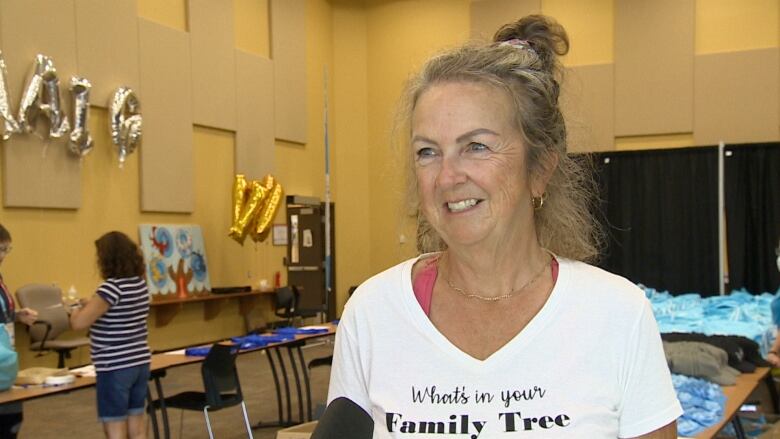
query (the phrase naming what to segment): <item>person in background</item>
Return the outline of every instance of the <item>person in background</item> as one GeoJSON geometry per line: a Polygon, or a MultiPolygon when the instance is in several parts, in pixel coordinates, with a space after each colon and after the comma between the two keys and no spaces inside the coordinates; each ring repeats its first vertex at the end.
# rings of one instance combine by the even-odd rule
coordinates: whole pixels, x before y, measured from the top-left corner
{"type": "Polygon", "coordinates": [[[579,162],[568,156],[565,124],[559,104],[561,68],[557,57],[568,52],[569,40],[563,28],[551,18],[535,14],[500,28],[491,43],[473,43],[449,50],[428,60],[408,85],[401,129],[409,145],[410,190],[418,210],[418,244],[423,254],[366,280],[347,303],[337,333],[328,401],[346,398],[360,406],[374,421],[373,438],[423,438],[438,433],[468,437],[676,438],[676,418],[683,413],[675,393],[652,309],[643,292],[632,282],[582,262],[596,259],[601,236],[589,209],[596,193],[592,177],[579,162]]]}
{"type": "Polygon", "coordinates": [[[105,234],[95,241],[97,253],[97,263],[104,282],[99,286],[95,295],[87,301],[82,300],[72,312],[70,319],[73,329],[89,329],[91,345],[91,358],[97,373],[97,406],[99,419],[103,424],[106,435],[109,439],[122,438],[145,439],[146,428],[144,418],[145,400],[149,376],[150,352],[147,341],[148,337],[147,323],[150,299],[144,276],[144,263],[139,247],[126,235],[116,230],[105,234]]]}
{"type": "MultiPolygon", "coordinates": [[[[766,359],[773,367],[780,367],[780,296],[771,302],[771,311],[774,325],[779,329],[776,331],[774,343],[768,352],[766,359]]],[[[775,251],[777,257],[776,262],[778,271],[780,271],[780,241],[775,251]]],[[[778,290],[780,293],[780,288],[778,290]]]]}
{"type": "MultiPolygon", "coordinates": [[[[14,340],[14,322],[20,322],[30,326],[37,320],[37,311],[28,308],[16,309],[14,301],[9,289],[5,284],[1,274],[0,276],[0,317],[1,323],[4,325],[12,344],[14,340]]],[[[11,438],[16,438],[22,423],[23,418],[22,407],[21,403],[0,405],[0,439],[11,438]]],[[[12,239],[8,230],[0,223],[0,266],[5,258],[12,251],[12,239]]]]}

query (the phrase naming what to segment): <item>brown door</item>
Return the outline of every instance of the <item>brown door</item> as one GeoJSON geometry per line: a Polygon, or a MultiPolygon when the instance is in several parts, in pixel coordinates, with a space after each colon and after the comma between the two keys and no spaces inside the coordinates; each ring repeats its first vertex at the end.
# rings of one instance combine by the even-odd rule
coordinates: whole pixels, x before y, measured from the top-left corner
{"type": "MultiPolygon", "coordinates": [[[[287,217],[288,233],[287,266],[288,284],[298,286],[301,293],[298,306],[299,313],[304,316],[313,316],[320,312],[326,312],[328,319],[332,318],[330,310],[326,309],[326,304],[333,301],[326,302],[325,279],[325,248],[324,205],[320,203],[318,199],[309,197],[287,196],[287,217]]],[[[333,205],[331,205],[331,224],[333,224],[334,212],[333,205]]],[[[331,274],[335,272],[335,264],[331,262],[332,268],[331,274]]],[[[331,285],[335,285],[335,277],[331,276],[331,285]]],[[[336,259],[331,251],[331,261],[336,259]]],[[[333,227],[331,227],[331,236],[333,237],[333,227]]],[[[332,238],[330,248],[334,247],[332,238]]],[[[331,298],[333,295],[331,287],[331,298]]]]}

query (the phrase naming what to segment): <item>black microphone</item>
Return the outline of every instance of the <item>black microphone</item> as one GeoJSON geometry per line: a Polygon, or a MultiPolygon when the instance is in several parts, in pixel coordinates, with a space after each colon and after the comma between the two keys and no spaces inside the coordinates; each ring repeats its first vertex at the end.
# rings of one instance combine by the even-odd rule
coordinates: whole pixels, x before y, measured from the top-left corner
{"type": "Polygon", "coordinates": [[[344,397],[340,397],[333,400],[327,407],[323,415],[319,420],[317,425],[310,439],[371,439],[373,435],[373,430],[374,424],[370,415],[358,405],[349,399],[344,397]]]}

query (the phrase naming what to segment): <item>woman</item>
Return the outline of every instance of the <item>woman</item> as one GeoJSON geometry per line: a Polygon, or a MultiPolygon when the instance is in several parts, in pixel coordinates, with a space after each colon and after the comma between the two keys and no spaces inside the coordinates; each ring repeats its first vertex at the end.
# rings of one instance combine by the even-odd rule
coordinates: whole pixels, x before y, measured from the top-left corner
{"type": "MultiPolygon", "coordinates": [[[[778,328],[775,335],[776,337],[771,348],[767,354],[766,360],[774,367],[776,368],[780,367],[780,298],[775,298],[771,303],[771,312],[774,325],[778,328]]],[[[775,251],[777,258],[777,266],[779,272],[780,270],[780,242],[775,251]]]]}
{"type": "Polygon", "coordinates": [[[641,291],[629,281],[578,261],[593,259],[597,253],[598,233],[588,209],[592,190],[585,171],[566,155],[566,132],[558,103],[560,67],[556,57],[568,51],[568,37],[561,26],[545,16],[530,16],[499,29],[492,44],[460,47],[430,59],[409,85],[407,117],[414,184],[422,216],[418,231],[423,250],[432,252],[402,263],[366,281],[349,301],[339,326],[328,399],[349,398],[373,416],[375,438],[427,437],[431,433],[479,437],[676,438],[675,420],[682,412],[674,392],[651,308],[641,291]]]}
{"type": "MultiPolygon", "coordinates": [[[[15,303],[11,294],[0,274],[0,323],[2,323],[12,344],[14,339],[14,322],[21,322],[29,326],[33,324],[37,319],[38,312],[29,308],[15,309],[15,303]]],[[[21,403],[14,403],[0,406],[0,438],[5,439],[12,439],[17,437],[23,418],[21,403]]],[[[12,239],[8,230],[0,223],[0,266],[12,249],[12,239]]]]}
{"type": "Polygon", "coordinates": [[[99,270],[104,280],[93,297],[84,303],[82,308],[74,309],[70,318],[73,329],[90,329],[91,357],[97,371],[97,397],[98,415],[108,438],[145,438],[144,405],[149,375],[150,353],[147,341],[147,319],[149,312],[149,294],[145,280],[143,258],[137,245],[127,236],[121,232],[113,231],[103,235],[95,242],[99,270]]]}

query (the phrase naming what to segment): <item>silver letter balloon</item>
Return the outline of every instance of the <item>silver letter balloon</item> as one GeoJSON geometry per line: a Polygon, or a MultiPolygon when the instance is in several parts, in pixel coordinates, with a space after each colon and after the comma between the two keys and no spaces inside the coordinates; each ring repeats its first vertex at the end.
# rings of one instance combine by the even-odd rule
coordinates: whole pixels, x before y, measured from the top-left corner
{"type": "Polygon", "coordinates": [[[20,132],[20,128],[17,122],[14,118],[10,106],[10,100],[7,85],[7,74],[6,67],[2,51],[0,51],[0,115],[4,122],[3,140],[6,140],[10,138],[12,134],[20,132]]]}
{"type": "Polygon", "coordinates": [[[128,87],[120,87],[114,94],[109,105],[111,132],[112,142],[116,145],[119,161],[119,167],[123,166],[127,156],[132,153],[141,141],[142,133],[142,117],[140,113],[140,103],[134,91],[128,87]]]}
{"type": "Polygon", "coordinates": [[[35,121],[40,113],[44,114],[50,121],[49,137],[54,138],[59,138],[68,132],[70,128],[68,121],[62,111],[59,90],[59,81],[53,61],[50,57],[38,53],[34,65],[28,78],[19,111],[18,122],[22,131],[28,133],[32,132],[35,121]]]}
{"type": "Polygon", "coordinates": [[[80,157],[86,156],[93,149],[93,141],[88,130],[89,96],[91,84],[87,79],[79,77],[73,76],[70,81],[70,89],[73,99],[74,110],[73,115],[73,129],[70,135],[68,144],[70,152],[80,157]]]}

